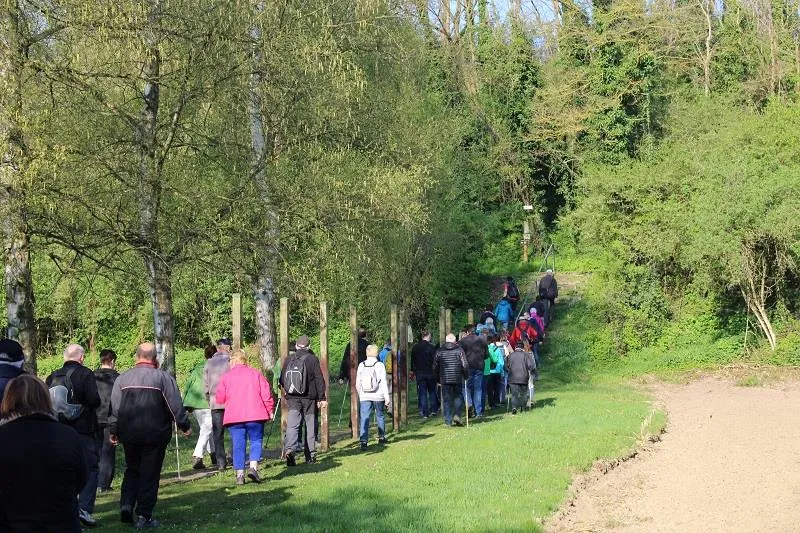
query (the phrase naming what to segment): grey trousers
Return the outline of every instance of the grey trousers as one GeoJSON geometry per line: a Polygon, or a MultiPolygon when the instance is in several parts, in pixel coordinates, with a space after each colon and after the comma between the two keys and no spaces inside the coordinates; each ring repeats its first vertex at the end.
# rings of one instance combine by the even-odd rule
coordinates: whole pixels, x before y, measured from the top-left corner
{"type": "Polygon", "coordinates": [[[288,398],[287,403],[288,410],[287,425],[285,443],[287,453],[292,453],[301,451],[304,447],[300,441],[301,431],[301,424],[305,421],[306,433],[306,450],[311,454],[315,454],[316,434],[315,418],[316,404],[316,400],[310,399],[296,399],[288,398]]]}

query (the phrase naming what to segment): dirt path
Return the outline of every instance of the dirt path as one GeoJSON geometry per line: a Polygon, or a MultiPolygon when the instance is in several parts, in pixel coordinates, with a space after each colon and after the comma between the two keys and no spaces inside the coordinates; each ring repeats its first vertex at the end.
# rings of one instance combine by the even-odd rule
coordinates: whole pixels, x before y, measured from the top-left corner
{"type": "Polygon", "coordinates": [[[800,382],[794,381],[761,387],[738,387],[728,380],[706,377],[686,385],[658,385],[653,392],[668,414],[668,426],[661,442],[604,475],[590,473],[571,505],[559,512],[546,526],[547,532],[703,532],[800,532],[800,382]]]}

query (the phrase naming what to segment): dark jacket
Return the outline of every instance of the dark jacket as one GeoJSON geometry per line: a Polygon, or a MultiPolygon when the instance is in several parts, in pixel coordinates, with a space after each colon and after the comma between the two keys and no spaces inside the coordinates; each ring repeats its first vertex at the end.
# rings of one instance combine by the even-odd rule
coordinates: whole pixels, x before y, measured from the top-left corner
{"type": "Polygon", "coordinates": [[[436,352],[435,348],[429,341],[423,340],[413,346],[411,352],[411,370],[416,373],[417,377],[426,378],[430,378],[434,377],[433,364],[436,352]]]}
{"type": "Polygon", "coordinates": [[[532,353],[519,350],[515,350],[505,358],[505,367],[509,374],[508,382],[511,384],[521,384],[528,385],[530,373],[534,371],[536,367],[534,358],[532,353]]]}
{"type": "Polygon", "coordinates": [[[98,438],[100,433],[96,410],[100,407],[101,402],[96,383],[94,373],[77,361],[66,361],[61,369],[57,370],[48,376],[46,383],[49,389],[55,378],[65,377],[68,370],[74,369],[70,377],[74,393],[75,402],[83,406],[81,414],[75,421],[63,423],[72,427],[80,434],[94,438],[98,438]]]}
{"type": "MultiPolygon", "coordinates": [[[[321,368],[320,363],[316,356],[307,349],[299,349],[294,357],[303,358],[304,371],[306,382],[306,393],[302,395],[295,395],[287,396],[288,399],[312,399],[318,401],[326,400],[325,387],[325,383],[321,368]]],[[[286,376],[286,371],[289,366],[287,357],[287,363],[283,365],[281,372],[280,385],[285,391],[286,376]]]]}
{"type": "Polygon", "coordinates": [[[0,427],[0,521],[0,531],[78,533],[82,531],[78,518],[78,506],[77,495],[87,481],[88,471],[81,445],[80,437],[75,430],[46,415],[31,415],[10,421],[0,427]]]}
{"type": "Polygon", "coordinates": [[[492,318],[494,324],[497,324],[498,322],[497,316],[490,310],[486,310],[481,314],[479,318],[479,322],[480,324],[484,324],[486,323],[486,319],[491,318],[492,318]]]}
{"type": "MultiPolygon", "coordinates": [[[[350,343],[348,343],[345,348],[340,366],[339,379],[349,381],[350,377],[350,343]]],[[[366,360],[366,352],[369,342],[364,338],[358,337],[357,352],[358,364],[366,360]]]]}
{"type": "Polygon", "coordinates": [[[187,412],[182,404],[182,400],[175,380],[171,375],[146,363],[138,363],[134,368],[122,373],[114,383],[111,398],[111,414],[108,421],[111,434],[117,435],[123,443],[140,445],[168,443],[172,435],[174,421],[180,430],[185,431],[191,428],[187,412]]]}
{"type": "Polygon", "coordinates": [[[449,384],[461,384],[468,375],[468,363],[464,351],[458,344],[452,343],[445,343],[436,353],[434,358],[433,369],[434,375],[438,375],[440,383],[444,385],[449,384]]]}
{"type": "Polygon", "coordinates": [[[9,381],[15,378],[24,373],[25,373],[23,369],[14,367],[14,366],[7,364],[0,364],[0,400],[1,402],[5,389],[5,388],[9,381]]]}
{"type": "Polygon", "coordinates": [[[558,297],[558,289],[557,282],[552,274],[546,274],[539,282],[539,294],[542,298],[546,298],[551,301],[558,297]]]}
{"type": "Polygon", "coordinates": [[[113,369],[101,368],[94,371],[98,392],[101,400],[101,404],[97,411],[97,420],[101,427],[108,425],[108,417],[110,413],[110,400],[114,382],[119,377],[119,373],[113,369]]]}
{"type": "Polygon", "coordinates": [[[488,346],[486,338],[473,334],[469,334],[461,339],[460,344],[464,351],[469,365],[469,370],[478,370],[482,371],[484,367],[484,362],[488,355],[488,346]]]}

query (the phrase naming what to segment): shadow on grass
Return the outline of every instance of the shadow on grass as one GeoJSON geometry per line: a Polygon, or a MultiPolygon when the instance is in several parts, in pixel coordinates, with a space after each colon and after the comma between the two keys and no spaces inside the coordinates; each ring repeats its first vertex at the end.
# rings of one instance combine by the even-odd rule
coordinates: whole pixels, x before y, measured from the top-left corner
{"type": "Polygon", "coordinates": [[[551,398],[546,398],[534,401],[533,408],[551,407],[555,407],[556,403],[556,398],[549,397],[551,398]]]}

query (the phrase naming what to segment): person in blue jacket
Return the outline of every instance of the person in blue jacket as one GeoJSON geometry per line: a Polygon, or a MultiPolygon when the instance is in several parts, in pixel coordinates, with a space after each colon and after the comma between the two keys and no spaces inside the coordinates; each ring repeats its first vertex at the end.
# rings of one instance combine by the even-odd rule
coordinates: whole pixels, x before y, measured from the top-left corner
{"type": "Polygon", "coordinates": [[[498,321],[503,325],[503,328],[507,330],[509,324],[512,320],[513,316],[513,312],[511,304],[507,298],[503,297],[498,303],[494,311],[495,317],[496,315],[498,321]]]}

